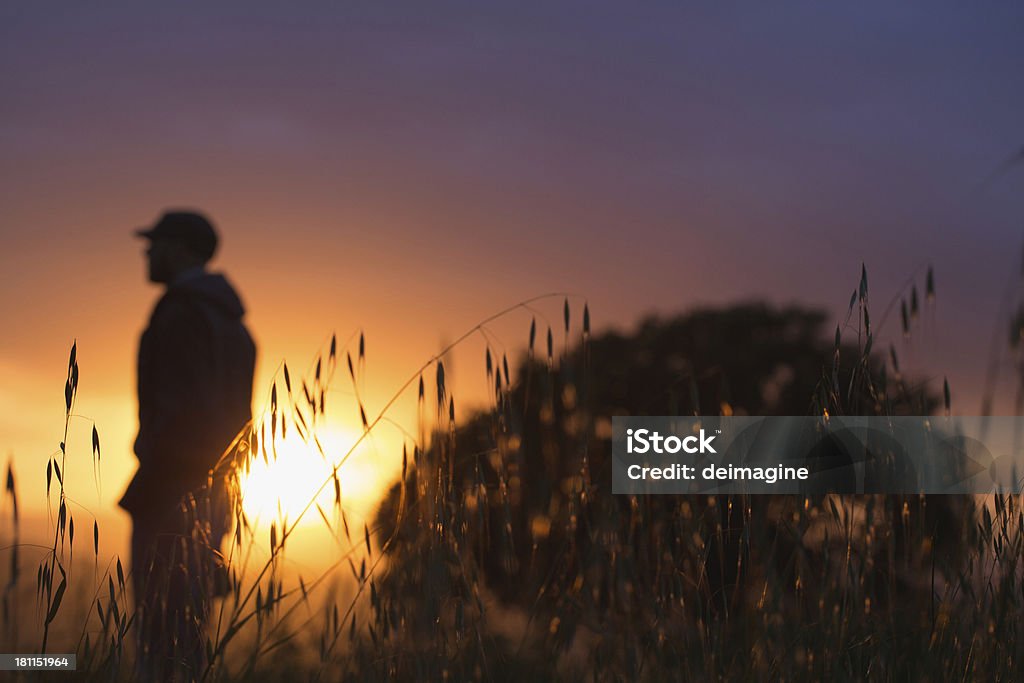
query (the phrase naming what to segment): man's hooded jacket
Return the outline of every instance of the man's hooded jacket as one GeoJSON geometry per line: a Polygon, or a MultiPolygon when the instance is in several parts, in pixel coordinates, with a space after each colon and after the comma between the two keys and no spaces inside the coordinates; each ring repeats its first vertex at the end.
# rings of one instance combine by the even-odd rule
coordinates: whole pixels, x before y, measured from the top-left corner
{"type": "Polygon", "coordinates": [[[119,504],[135,517],[170,513],[185,494],[205,486],[208,473],[237,434],[250,420],[255,346],[243,322],[244,308],[238,295],[223,275],[203,272],[171,284],[156,305],[140,343],[137,374],[138,388],[139,430],[134,449],[140,466],[119,504]]]}

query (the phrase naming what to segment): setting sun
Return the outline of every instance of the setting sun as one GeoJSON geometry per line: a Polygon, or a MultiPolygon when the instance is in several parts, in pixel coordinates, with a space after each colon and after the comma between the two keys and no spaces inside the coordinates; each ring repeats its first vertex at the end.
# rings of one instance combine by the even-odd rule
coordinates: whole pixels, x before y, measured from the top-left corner
{"type": "MultiPolygon", "coordinates": [[[[392,444],[391,440],[371,435],[353,448],[358,439],[357,431],[335,424],[330,424],[317,430],[317,437],[323,448],[323,456],[312,439],[307,444],[295,432],[276,439],[276,459],[271,453],[267,463],[260,456],[253,461],[249,473],[242,478],[243,507],[252,522],[266,525],[281,515],[294,522],[314,497],[324,510],[329,510],[334,503],[334,486],[329,482],[335,464],[343,462],[338,469],[342,506],[347,512],[368,517],[395,476],[400,462],[391,452],[392,445],[398,454],[401,445],[392,444]]],[[[319,516],[311,509],[299,523],[319,524],[319,516]]]]}

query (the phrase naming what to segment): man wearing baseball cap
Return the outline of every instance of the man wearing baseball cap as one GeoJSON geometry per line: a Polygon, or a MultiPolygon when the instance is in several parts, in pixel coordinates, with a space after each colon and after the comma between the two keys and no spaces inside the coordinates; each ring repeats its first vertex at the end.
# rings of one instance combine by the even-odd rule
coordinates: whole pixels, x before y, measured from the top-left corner
{"type": "Polygon", "coordinates": [[[138,612],[140,673],[150,680],[195,679],[201,676],[204,663],[204,630],[221,542],[229,524],[224,479],[208,477],[221,455],[250,419],[255,346],[243,320],[245,310],[234,288],[222,274],[209,272],[206,267],[218,248],[218,234],[209,220],[197,211],[166,211],[153,226],[135,232],[147,242],[148,279],[166,288],[153,311],[139,345],[137,378],[139,430],[134,446],[139,466],[119,505],[132,515],[132,576],[138,612]]]}

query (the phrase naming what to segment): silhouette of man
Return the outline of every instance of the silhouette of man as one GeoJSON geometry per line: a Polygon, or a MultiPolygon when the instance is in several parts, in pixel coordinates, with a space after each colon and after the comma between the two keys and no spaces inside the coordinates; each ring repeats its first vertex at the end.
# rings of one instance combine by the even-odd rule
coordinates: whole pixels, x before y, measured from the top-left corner
{"type": "Polygon", "coordinates": [[[244,306],[225,276],[205,270],[219,245],[215,229],[203,215],[190,211],[166,212],[153,227],[135,232],[148,241],[148,280],[166,287],[140,340],[137,376],[139,431],[133,448],[140,466],[119,504],[132,515],[132,582],[138,609],[139,674],[150,680],[192,680],[201,675],[205,662],[205,625],[221,543],[229,522],[224,479],[208,475],[236,434],[250,421],[255,346],[243,322],[244,306]]]}

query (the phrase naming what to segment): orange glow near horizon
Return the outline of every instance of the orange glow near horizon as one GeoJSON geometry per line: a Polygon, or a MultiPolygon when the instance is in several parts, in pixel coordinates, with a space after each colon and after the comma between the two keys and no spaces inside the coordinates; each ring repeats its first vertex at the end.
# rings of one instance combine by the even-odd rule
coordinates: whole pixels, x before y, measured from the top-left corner
{"type": "MultiPolygon", "coordinates": [[[[317,428],[317,437],[324,450],[323,456],[311,438],[308,443],[291,430],[284,439],[279,434],[275,440],[276,458],[269,450],[267,463],[260,455],[254,459],[248,473],[242,477],[243,508],[252,523],[258,526],[267,526],[273,521],[282,517],[290,523],[296,521],[312,499],[329,513],[335,502],[335,493],[332,477],[333,468],[337,464],[341,491],[341,503],[346,512],[365,519],[371,516],[377,504],[398,473],[400,459],[390,454],[400,452],[401,444],[393,439],[372,434],[357,444],[360,432],[337,424],[317,428]]],[[[298,523],[305,525],[322,523],[319,515],[312,505],[298,523]]]]}

